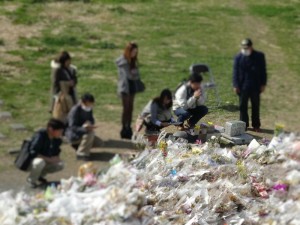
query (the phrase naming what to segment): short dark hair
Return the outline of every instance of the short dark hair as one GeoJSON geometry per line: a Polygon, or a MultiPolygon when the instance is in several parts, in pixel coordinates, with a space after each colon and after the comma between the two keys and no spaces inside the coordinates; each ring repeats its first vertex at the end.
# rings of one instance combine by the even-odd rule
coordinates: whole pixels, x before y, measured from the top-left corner
{"type": "Polygon", "coordinates": [[[47,128],[51,128],[50,127],[54,130],[61,130],[65,129],[65,124],[61,121],[57,119],[51,118],[48,122],[47,124],[47,128]]]}
{"type": "Polygon", "coordinates": [[[81,101],[85,103],[88,102],[94,103],[95,101],[95,99],[93,95],[89,93],[84,93],[81,98],[81,101]]]}
{"type": "Polygon", "coordinates": [[[66,51],[62,51],[59,55],[56,60],[56,62],[60,63],[60,66],[63,67],[64,67],[65,63],[67,60],[71,60],[71,58],[70,54],[66,51]]]}
{"type": "Polygon", "coordinates": [[[203,79],[201,75],[196,73],[194,73],[190,75],[189,80],[191,83],[201,83],[203,79]]]}

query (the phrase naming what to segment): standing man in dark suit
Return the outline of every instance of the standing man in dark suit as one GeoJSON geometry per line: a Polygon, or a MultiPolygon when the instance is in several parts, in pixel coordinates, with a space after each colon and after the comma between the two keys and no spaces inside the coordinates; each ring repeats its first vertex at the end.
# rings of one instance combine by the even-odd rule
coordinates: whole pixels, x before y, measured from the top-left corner
{"type": "Polygon", "coordinates": [[[233,73],[233,87],[235,92],[239,97],[240,120],[245,122],[247,127],[249,127],[248,104],[249,99],[251,100],[252,110],[252,126],[256,132],[260,132],[260,125],[261,127],[260,118],[260,95],[265,89],[267,82],[266,63],[264,53],[254,50],[252,40],[248,38],[241,41],[241,52],[235,56],[234,62],[233,73]]]}

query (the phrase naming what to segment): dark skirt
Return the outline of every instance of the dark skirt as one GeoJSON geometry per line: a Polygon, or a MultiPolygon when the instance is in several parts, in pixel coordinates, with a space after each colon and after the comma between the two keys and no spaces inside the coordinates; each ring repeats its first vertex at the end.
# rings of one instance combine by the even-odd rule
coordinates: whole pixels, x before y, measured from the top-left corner
{"type": "Polygon", "coordinates": [[[135,81],[133,80],[128,80],[129,90],[129,94],[135,94],[136,92],[136,88],[135,81]]]}

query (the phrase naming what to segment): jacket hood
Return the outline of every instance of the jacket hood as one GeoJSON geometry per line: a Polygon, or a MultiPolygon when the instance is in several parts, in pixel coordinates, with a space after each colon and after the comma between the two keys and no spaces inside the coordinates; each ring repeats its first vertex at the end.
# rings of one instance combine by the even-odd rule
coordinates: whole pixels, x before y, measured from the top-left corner
{"type": "Polygon", "coordinates": [[[60,67],[60,64],[55,61],[56,60],[52,60],[50,64],[50,65],[52,69],[56,69],[60,67]]]}
{"type": "Polygon", "coordinates": [[[120,57],[116,59],[115,63],[119,66],[121,66],[127,64],[128,64],[128,62],[122,54],[120,57]]]}

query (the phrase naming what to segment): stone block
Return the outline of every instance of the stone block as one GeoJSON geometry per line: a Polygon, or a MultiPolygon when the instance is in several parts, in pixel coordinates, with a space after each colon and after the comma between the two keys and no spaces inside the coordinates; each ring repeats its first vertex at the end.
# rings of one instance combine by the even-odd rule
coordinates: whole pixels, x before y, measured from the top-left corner
{"type": "Polygon", "coordinates": [[[230,122],[226,122],[225,127],[225,134],[231,137],[238,136],[244,134],[246,129],[246,123],[242,121],[228,121],[230,122]]]}
{"type": "Polygon", "coordinates": [[[240,134],[242,135],[235,136],[233,137],[228,135],[224,133],[222,133],[221,136],[227,139],[236,145],[241,145],[248,144],[253,140],[253,136],[250,135],[246,133],[240,134]]]}
{"type": "Polygon", "coordinates": [[[9,112],[0,112],[0,119],[2,120],[11,119],[12,117],[11,113],[9,112]]]}
{"type": "Polygon", "coordinates": [[[26,127],[22,124],[11,124],[10,128],[11,127],[14,131],[25,131],[26,129],[26,127]]]}

